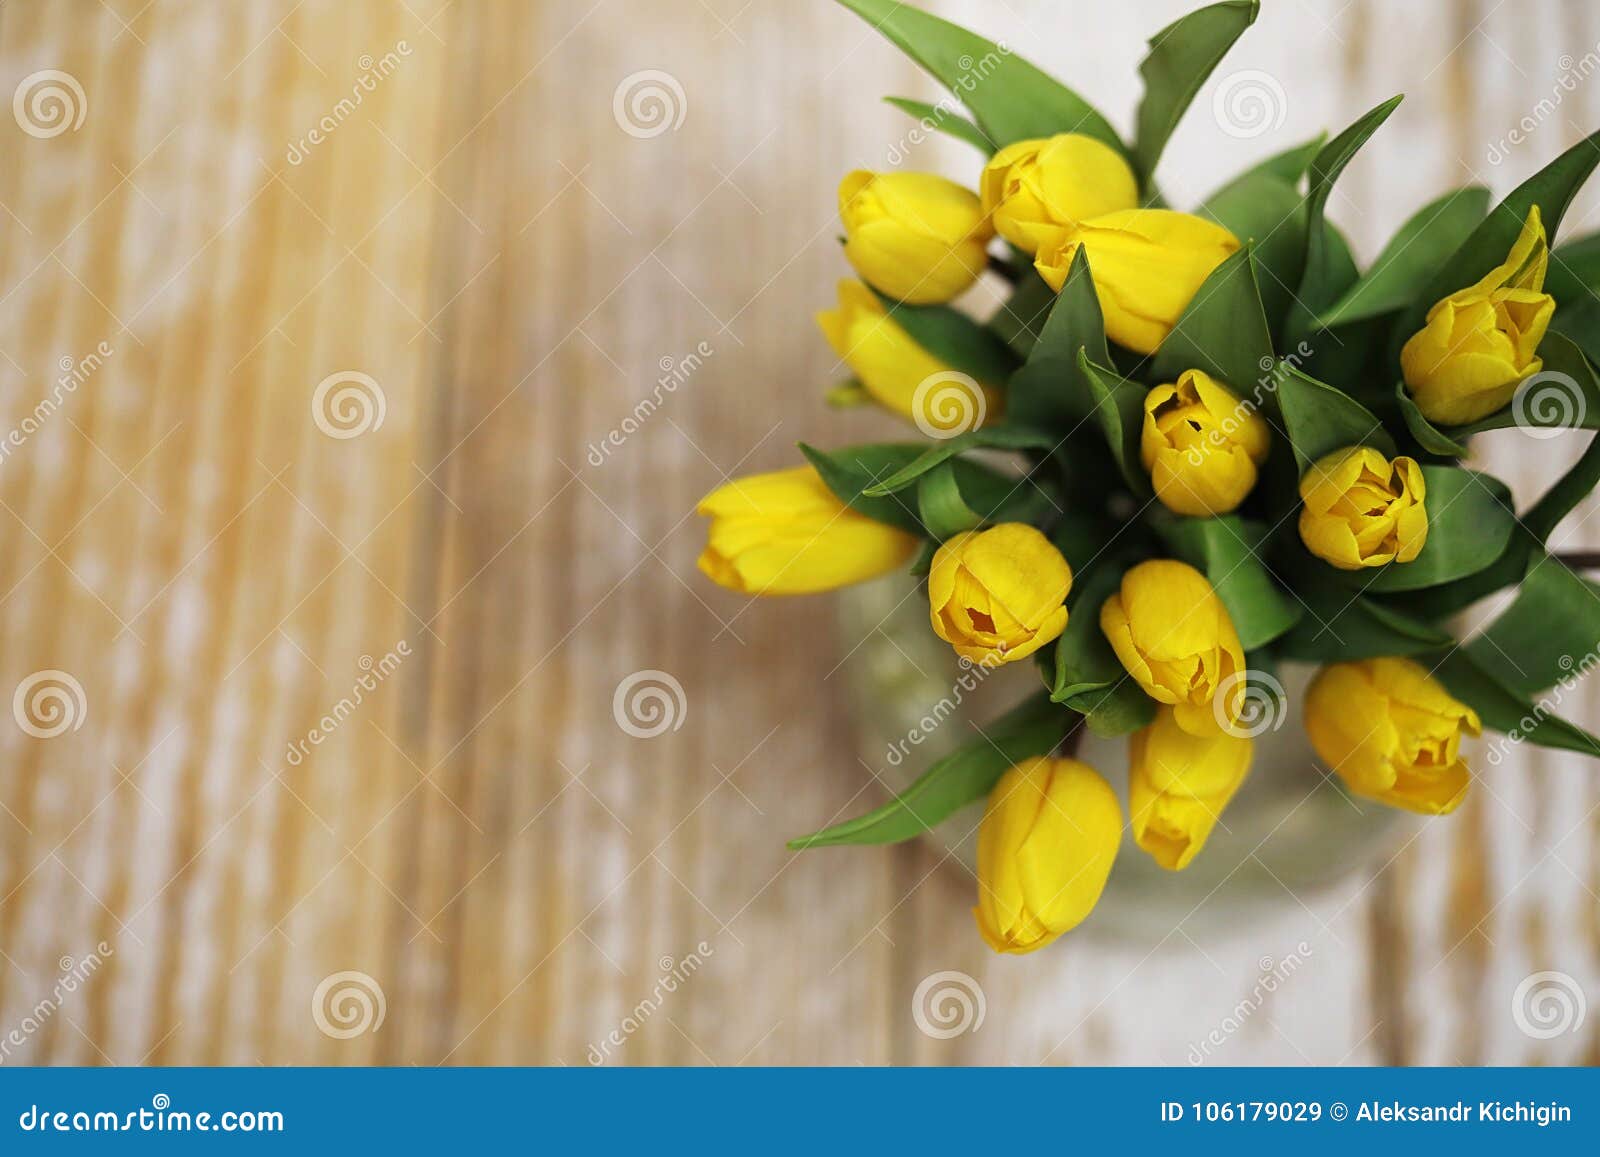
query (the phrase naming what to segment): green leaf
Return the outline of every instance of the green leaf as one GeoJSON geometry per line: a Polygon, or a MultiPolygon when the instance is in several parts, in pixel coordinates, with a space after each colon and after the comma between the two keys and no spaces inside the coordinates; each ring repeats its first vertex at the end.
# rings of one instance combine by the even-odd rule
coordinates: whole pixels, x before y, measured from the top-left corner
{"type": "Polygon", "coordinates": [[[953,463],[947,461],[922,476],[917,485],[917,502],[921,521],[933,537],[942,541],[956,534],[979,527],[983,521],[983,516],[971,508],[963,499],[953,463]]]}
{"type": "Polygon", "coordinates": [[[978,729],[980,734],[928,768],[911,786],[884,805],[859,817],[788,842],[792,850],[823,846],[884,844],[904,841],[927,831],[966,805],[984,797],[1008,768],[1021,760],[1048,753],[1061,740],[1077,716],[1051,702],[1046,694],[1038,693],[988,727],[978,729]]]}
{"type": "Polygon", "coordinates": [[[1267,169],[1241,179],[1214,194],[1201,208],[1201,212],[1231,231],[1241,242],[1252,245],[1263,309],[1274,330],[1282,321],[1291,305],[1293,290],[1300,284],[1305,262],[1306,204],[1294,184],[1267,169]]]}
{"type": "Polygon", "coordinates": [[[915,306],[898,302],[874,290],[892,320],[899,324],[916,343],[937,359],[984,384],[1001,386],[1018,366],[1018,359],[1000,338],[987,328],[958,310],[943,305],[915,306]]]}
{"type": "Polygon", "coordinates": [[[1280,588],[1264,558],[1263,546],[1268,527],[1232,514],[1207,518],[1162,518],[1156,521],[1156,529],[1181,559],[1205,573],[1227,610],[1245,650],[1250,651],[1266,645],[1293,628],[1301,620],[1304,609],[1280,588]]]}
{"type": "Polygon", "coordinates": [[[1470,450],[1463,441],[1458,441],[1437,428],[1422,414],[1402,380],[1396,386],[1396,397],[1406,426],[1419,445],[1428,453],[1442,456],[1459,457],[1466,455],[1470,450]]]}
{"type": "Polygon", "coordinates": [[[1538,204],[1548,237],[1554,239],[1565,211],[1600,159],[1600,133],[1595,133],[1570,149],[1515,189],[1482,221],[1429,283],[1395,328],[1395,350],[1422,326],[1428,310],[1440,299],[1475,283],[1506,259],[1526,220],[1530,209],[1538,204]]]}
{"type": "Polygon", "coordinates": [[[1087,134],[1125,153],[1125,147],[1110,123],[1077,94],[1008,49],[899,0],[839,0],[885,36],[966,104],[989,139],[999,148],[1018,140],[1049,137],[1066,131],[1087,134]]]}
{"type": "Polygon", "coordinates": [[[1542,546],[1563,519],[1600,484],[1600,435],[1593,437],[1581,456],[1520,519],[1523,530],[1542,546]]]}
{"type": "Polygon", "coordinates": [[[1385,656],[1401,656],[1425,653],[1455,644],[1452,636],[1427,623],[1361,596],[1352,597],[1347,589],[1333,582],[1297,580],[1293,589],[1307,610],[1300,622],[1280,639],[1276,648],[1284,658],[1309,662],[1335,662],[1385,656]]]}
{"type": "Polygon", "coordinates": [[[1145,85],[1138,111],[1133,160],[1137,171],[1148,181],[1172,132],[1217,64],[1259,13],[1257,0],[1228,0],[1189,13],[1157,33],[1149,42],[1150,50],[1138,68],[1145,85]]]}
{"type": "Polygon", "coordinates": [[[1378,105],[1329,142],[1320,150],[1310,166],[1307,199],[1307,244],[1304,270],[1296,300],[1289,310],[1289,340],[1293,342],[1311,332],[1316,314],[1333,303],[1346,285],[1349,259],[1347,248],[1341,253],[1341,241],[1323,227],[1327,201],[1338,178],[1362,146],[1393,112],[1403,98],[1397,95],[1378,105]]]}
{"type": "Polygon", "coordinates": [[[1091,360],[1104,363],[1110,360],[1100,305],[1092,281],[1084,246],[1076,250],[1068,275],[1047,316],[1025,365],[1012,376],[1006,391],[1007,416],[1017,423],[1036,425],[1076,423],[1091,411],[1095,399],[1077,358],[1085,351],[1091,360]]]}
{"type": "Polygon", "coordinates": [[[1029,357],[1036,343],[1043,324],[1053,307],[1057,295],[1034,269],[1029,268],[1022,276],[1013,292],[988,321],[987,328],[1014,353],[1021,357],[1029,357]]]}
{"type": "Polygon", "coordinates": [[[799,448],[831,491],[851,508],[870,518],[918,534],[923,532],[915,506],[896,497],[871,496],[865,493],[877,480],[891,475],[916,459],[924,448],[918,443],[884,443],[860,445],[829,452],[819,450],[800,442],[799,448]]]}
{"type": "Polygon", "coordinates": [[[1327,454],[1354,445],[1371,445],[1391,457],[1396,453],[1393,441],[1378,419],[1365,407],[1338,389],[1310,377],[1288,362],[1280,362],[1277,377],[1277,398],[1286,429],[1302,471],[1327,454]]]}
{"type": "Polygon", "coordinates": [[[1090,361],[1086,351],[1079,354],[1078,363],[1093,398],[1093,415],[1103,431],[1114,458],[1125,480],[1137,496],[1146,497],[1152,493],[1151,483],[1140,459],[1139,440],[1143,419],[1143,403],[1147,392],[1144,387],[1090,361]]]}
{"type": "Polygon", "coordinates": [[[921,123],[922,127],[943,133],[973,146],[988,156],[997,151],[997,147],[975,123],[943,106],[901,97],[885,97],[887,102],[905,112],[921,123]]]}
{"type": "Polygon", "coordinates": [[[1550,555],[1540,554],[1526,575],[1512,604],[1465,646],[1480,667],[1497,672],[1506,686],[1521,693],[1536,694],[1591,668],[1596,648],[1600,643],[1600,602],[1587,582],[1550,555]]]}
{"type": "Polygon", "coordinates": [[[1248,244],[1217,267],[1204,282],[1154,356],[1151,373],[1157,381],[1173,382],[1186,370],[1199,369],[1227,384],[1236,395],[1246,395],[1257,382],[1267,381],[1274,364],[1272,340],[1259,293],[1252,247],[1248,244]]]}
{"type": "Polygon", "coordinates": [[[1269,178],[1296,188],[1328,138],[1325,133],[1269,157],[1242,173],[1214,192],[1207,201],[1226,195],[1241,186],[1252,184],[1263,178],[1269,178]]]}
{"type": "Polygon", "coordinates": [[[945,462],[922,476],[918,481],[917,502],[921,522],[929,534],[941,541],[953,535],[991,522],[1008,521],[1037,522],[1056,509],[1050,496],[1033,477],[1004,474],[978,462],[957,458],[945,462]]]}
{"type": "Polygon", "coordinates": [[[1486,188],[1474,186],[1453,191],[1425,206],[1402,226],[1365,274],[1336,303],[1320,313],[1314,324],[1319,328],[1331,328],[1401,310],[1410,305],[1438,269],[1487,214],[1490,194],[1486,188]]]}
{"type": "Polygon", "coordinates": [[[1086,725],[1096,734],[1110,738],[1140,729],[1154,718],[1156,705],[1125,671],[1099,626],[1100,609],[1106,598],[1118,590],[1125,567],[1107,562],[1086,568],[1087,573],[1079,575],[1068,601],[1069,613],[1067,626],[1056,644],[1050,699],[1085,715],[1086,725]]]}
{"type": "Polygon", "coordinates": [[[1506,685],[1502,679],[1484,666],[1466,648],[1459,648],[1435,657],[1434,673],[1453,696],[1470,706],[1478,713],[1485,727],[1540,746],[1570,750],[1591,755],[1600,755],[1600,739],[1551,713],[1549,703],[1536,704],[1506,685]]]}
{"type": "Polygon", "coordinates": [[[1040,429],[1010,425],[997,425],[967,432],[945,440],[925,449],[909,462],[865,487],[861,493],[869,498],[881,498],[906,488],[934,467],[970,449],[988,448],[1013,450],[1034,449],[1049,450],[1061,440],[1056,435],[1040,429]]]}

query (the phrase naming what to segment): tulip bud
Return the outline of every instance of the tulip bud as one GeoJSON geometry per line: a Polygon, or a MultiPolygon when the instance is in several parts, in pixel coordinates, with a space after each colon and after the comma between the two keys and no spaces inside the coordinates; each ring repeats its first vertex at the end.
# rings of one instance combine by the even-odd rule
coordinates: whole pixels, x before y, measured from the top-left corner
{"type": "Polygon", "coordinates": [[[1170,709],[1162,708],[1150,725],[1131,736],[1129,743],[1130,762],[1129,801],[1132,827],[1136,842],[1164,868],[1175,871],[1185,868],[1203,847],[1221,813],[1245,779],[1251,764],[1253,745],[1250,738],[1219,731],[1208,737],[1194,737],[1178,726],[1170,709]]]}
{"type": "Polygon", "coordinates": [[[984,168],[980,186],[983,210],[991,215],[995,231],[1022,251],[1035,255],[1044,243],[1061,231],[1085,220],[1138,205],[1138,183],[1130,166],[1118,151],[1101,141],[1083,134],[1065,133],[1049,138],[1013,142],[995,154],[984,168]]]}
{"type": "Polygon", "coordinates": [[[860,514],[839,500],[810,465],[786,470],[743,477],[720,486],[700,501],[696,512],[711,519],[707,545],[698,561],[699,569],[719,585],[744,594],[771,595],[815,593],[877,577],[905,564],[918,547],[918,537],[860,514]]]}
{"type": "Polygon", "coordinates": [[[935,554],[928,577],[931,624],[937,636],[952,644],[958,655],[990,667],[1024,658],[1058,637],[1066,625],[1068,613],[1064,603],[1072,583],[1071,569],[1062,554],[1039,530],[1025,523],[1004,523],[986,530],[964,532],[944,541],[935,554]]]}
{"type": "Polygon", "coordinates": [[[1087,918],[1103,891],[1120,843],[1123,815],[1114,789],[1096,770],[1076,760],[1034,757],[1009,769],[992,789],[979,831],[977,851],[979,902],[974,911],[982,937],[996,952],[1019,954],[1040,949],[1087,918]]]}
{"type": "Polygon", "coordinates": [[[1371,447],[1352,446],[1323,457],[1309,468],[1298,483],[1304,505],[1299,518],[1299,535],[1309,551],[1337,568],[1349,570],[1413,561],[1424,547],[1428,532],[1425,481],[1417,461],[1403,455],[1390,460],[1371,447]]]}
{"type": "Polygon", "coordinates": [[[838,283],[839,307],[817,313],[818,324],[837,357],[849,367],[875,402],[912,421],[930,435],[963,433],[999,416],[1003,397],[986,383],[977,383],[927,352],[886,311],[881,301],[860,281],[848,280],[838,283]]]}
{"type": "Polygon", "coordinates": [[[1210,736],[1235,722],[1243,696],[1217,698],[1219,693],[1235,686],[1245,666],[1241,643],[1228,613],[1205,576],[1191,566],[1175,560],[1153,558],[1126,571],[1119,590],[1105,600],[1100,611],[1100,626],[1125,669],[1153,700],[1172,706],[1176,724],[1191,735],[1210,736]]]}
{"type": "Polygon", "coordinates": [[[1201,517],[1231,512],[1243,501],[1257,481],[1257,466],[1267,458],[1270,439],[1268,424],[1255,410],[1242,404],[1227,388],[1201,370],[1187,370],[1172,384],[1157,385],[1145,396],[1141,446],[1142,464],[1150,471],[1155,493],[1164,505],[1178,514],[1201,517]]]}
{"type": "Polygon", "coordinates": [[[1521,381],[1540,372],[1543,362],[1536,354],[1557,306],[1552,296],[1542,292],[1549,260],[1548,242],[1537,205],[1534,205],[1505,262],[1474,285],[1440,300],[1428,312],[1425,327],[1409,338],[1402,349],[1401,362],[1405,382],[1422,414],[1439,425],[1460,425],[1477,421],[1508,405],[1521,381]]]}
{"type": "Polygon", "coordinates": [[[839,209],[846,232],[845,256],[864,280],[888,296],[912,304],[945,303],[966,290],[984,270],[987,262],[986,245],[993,231],[976,195],[955,183],[935,174],[915,172],[874,173],[859,169],[845,176],[839,188],[839,209]]]}
{"type": "Polygon", "coordinates": [[[1121,345],[1141,354],[1155,353],[1211,272],[1240,247],[1237,239],[1226,228],[1197,216],[1163,209],[1126,209],[1085,221],[1072,230],[1061,232],[1040,248],[1035,265],[1044,280],[1059,293],[1080,244],[1085,248],[1109,338],[1121,345]]]}
{"type": "Polygon", "coordinates": [[[1390,806],[1425,814],[1445,814],[1455,809],[1465,797],[1471,775],[1460,755],[1461,736],[1482,734],[1478,713],[1450,696],[1425,668],[1408,659],[1386,657],[1328,665],[1315,676],[1306,693],[1305,727],[1317,755],[1337,773],[1352,792],[1390,806]]]}

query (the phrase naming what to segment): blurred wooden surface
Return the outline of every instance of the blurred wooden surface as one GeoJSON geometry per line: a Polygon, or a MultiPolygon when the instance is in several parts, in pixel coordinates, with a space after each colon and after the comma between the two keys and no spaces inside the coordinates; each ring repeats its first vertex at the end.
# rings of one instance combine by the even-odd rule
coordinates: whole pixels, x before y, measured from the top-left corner
{"type": "MultiPolygon", "coordinates": [[[[82,125],[0,124],[0,458],[0,693],[53,671],[72,725],[0,726],[0,1039],[6,1063],[590,1063],[942,1063],[1180,1063],[1258,987],[1261,965],[1308,946],[1305,964],[1213,1050],[1216,1063],[1600,1062],[1599,1008],[1578,1031],[1536,1040],[1510,1014],[1514,990],[1533,971],[1560,971],[1600,998],[1600,771],[1573,758],[1515,752],[1456,817],[1422,826],[1386,865],[1243,926],[1209,907],[1150,949],[1084,935],[1022,960],[991,958],[970,928],[971,879],[921,846],[791,856],[782,838],[878,798],[855,755],[828,598],[748,606],[698,579],[695,500],[727,474],[788,464],[796,439],[835,443],[892,430],[886,419],[818,404],[836,370],[810,319],[841,274],[832,197],[839,173],[884,162],[910,124],[877,97],[935,91],[867,27],[825,1],[7,0],[0,8],[0,96],[53,69],[82,86],[82,125]],[[911,1006],[920,982],[940,970],[969,973],[986,997],[982,1028],[945,1040],[919,1031],[911,1006]],[[652,670],[682,685],[675,730],[640,739],[614,719],[617,686],[652,670]],[[313,402],[319,382],[352,372],[383,420],[353,438],[313,402]],[[346,1037],[330,998],[346,971],[383,993],[383,1020],[346,1037]],[[629,82],[664,92],[671,125],[627,131],[629,82]],[[603,444],[651,396],[661,403],[615,446],[603,444]],[[62,996],[57,981],[93,956],[98,969],[62,996]]],[[[1287,93],[1282,123],[1246,142],[1221,133],[1204,89],[1162,166],[1168,196],[1186,205],[1246,161],[1345,122],[1394,90],[1410,98],[1342,182],[1333,210],[1365,257],[1426,198],[1476,175],[1500,192],[1600,122],[1600,80],[1582,80],[1499,166],[1488,150],[1600,44],[1593,4],[1277,0],[1222,71],[1265,70],[1287,93]]],[[[1142,42],[1185,4],[939,3],[1064,76],[1127,126],[1142,42]]],[[[1577,448],[1516,438],[1494,441],[1488,462],[1525,495],[1577,448]]],[[[911,147],[911,163],[974,178],[971,155],[943,142],[911,147]]],[[[1559,537],[1595,546],[1588,502],[1559,537]]],[[[1600,724],[1594,689],[1563,709],[1600,724]]],[[[1600,227],[1586,196],[1574,231],[1600,227]]]]}

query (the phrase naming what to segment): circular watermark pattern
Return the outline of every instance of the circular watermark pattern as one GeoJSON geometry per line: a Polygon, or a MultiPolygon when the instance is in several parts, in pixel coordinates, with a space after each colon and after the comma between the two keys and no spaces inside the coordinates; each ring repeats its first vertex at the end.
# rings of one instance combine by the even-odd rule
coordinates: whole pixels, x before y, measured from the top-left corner
{"type": "Polygon", "coordinates": [[[1545,371],[1529,377],[1518,386],[1512,401],[1512,414],[1516,425],[1526,435],[1541,440],[1554,438],[1571,429],[1578,428],[1585,418],[1587,404],[1581,387],[1573,377],[1557,371],[1545,371]]]}
{"type": "Polygon", "coordinates": [[[1224,732],[1236,738],[1253,738],[1280,728],[1287,717],[1287,698],[1285,689],[1277,678],[1267,671],[1246,669],[1234,673],[1221,681],[1213,699],[1213,710],[1216,721],[1224,732]]]}
{"type": "Polygon", "coordinates": [[[54,69],[45,69],[29,74],[18,84],[13,97],[13,113],[18,126],[31,137],[46,139],[79,129],[87,117],[88,103],[84,89],[77,79],[69,73],[54,69]]]}
{"type": "Polygon", "coordinates": [[[1511,1007],[1513,1021],[1524,1034],[1534,1039],[1545,1040],[1579,1031],[1586,1015],[1586,999],[1582,986],[1570,975],[1557,971],[1539,971],[1529,975],[1519,983],[1512,996],[1511,1007]]]}
{"type": "Polygon", "coordinates": [[[630,74],[619,83],[613,94],[613,116],[619,127],[630,136],[641,139],[653,138],[680,127],[686,115],[687,105],[686,95],[680,82],[672,74],[656,69],[647,69],[630,74]]]}
{"type": "Polygon", "coordinates": [[[332,438],[346,441],[381,428],[386,414],[386,397],[379,383],[369,375],[348,369],[334,373],[323,379],[315,388],[311,402],[312,417],[320,431],[332,438]]]}
{"type": "Polygon", "coordinates": [[[650,739],[681,728],[686,718],[687,704],[684,688],[674,676],[663,670],[647,669],[632,673],[617,685],[613,698],[613,716],[618,726],[626,733],[636,738],[650,739]]]}
{"type": "Polygon", "coordinates": [[[332,1039],[350,1039],[369,1032],[375,1033],[381,1026],[386,1016],[386,1000],[382,988],[374,978],[360,971],[340,971],[329,975],[318,984],[312,996],[311,1008],[313,1020],[319,1030],[332,1039]]]}
{"type": "Polygon", "coordinates": [[[66,671],[49,669],[32,673],[19,683],[13,697],[13,713],[15,720],[24,732],[36,738],[49,739],[80,729],[87,715],[87,701],[83,687],[75,677],[66,671]]]}
{"type": "Polygon", "coordinates": [[[948,1039],[980,1029],[986,1013],[986,999],[981,987],[975,978],[961,971],[946,970],[933,973],[922,980],[913,994],[913,1018],[919,1030],[933,1039],[948,1039]]]}
{"type": "Polygon", "coordinates": [[[911,402],[911,415],[918,429],[928,438],[949,439],[978,428],[985,421],[987,404],[983,389],[974,378],[958,371],[946,370],[928,376],[915,388],[911,402]]]}
{"type": "Polygon", "coordinates": [[[1232,73],[1221,81],[1213,95],[1213,116],[1219,127],[1228,135],[1237,139],[1252,139],[1277,129],[1284,123],[1287,111],[1286,91],[1274,76],[1261,70],[1248,69],[1232,73]]]}

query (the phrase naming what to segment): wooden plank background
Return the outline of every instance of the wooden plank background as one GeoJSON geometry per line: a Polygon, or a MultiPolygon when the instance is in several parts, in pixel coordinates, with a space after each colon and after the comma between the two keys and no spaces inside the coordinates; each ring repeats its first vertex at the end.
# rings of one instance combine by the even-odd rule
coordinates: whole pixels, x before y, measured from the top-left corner
{"type": "MultiPolygon", "coordinates": [[[[1549,969],[1600,995],[1600,771],[1577,758],[1516,750],[1454,818],[1406,828],[1391,860],[1245,923],[1210,905],[1148,945],[1084,933],[1022,960],[990,957],[970,928],[971,879],[928,846],[791,856],[781,839],[877,796],[856,756],[830,598],[750,605],[699,580],[694,501],[728,474],[790,463],[796,439],[833,443],[890,432],[886,418],[818,405],[837,369],[810,321],[842,273],[832,190],[848,167],[882,167],[909,124],[877,97],[936,91],[856,18],[821,0],[236,0],[7,0],[0,8],[0,96],[53,69],[74,79],[65,126],[24,111],[0,124],[0,526],[0,690],[63,688],[62,715],[0,728],[0,1061],[7,1063],[572,1063],[848,1063],[1180,1063],[1214,1029],[1216,1063],[1600,1062],[1600,1015],[1547,1040],[1520,1031],[1511,1004],[1522,978],[1549,969]],[[912,1000],[924,978],[965,972],[985,997],[982,1026],[946,1040],[919,1031],[912,1000]],[[618,684],[655,670],[683,687],[673,730],[639,739],[613,717],[618,684]],[[330,378],[383,405],[349,438],[313,395],[330,378]],[[625,131],[628,91],[654,84],[666,95],[664,132],[625,131]],[[1263,967],[1305,944],[1305,965],[1245,1017],[1263,967]],[[362,973],[372,1015],[323,993],[362,973]],[[623,424],[672,372],[682,377],[638,427],[623,424]]],[[[1580,0],[1275,1],[1223,71],[1262,70],[1283,87],[1282,121],[1248,141],[1221,132],[1205,88],[1162,165],[1163,188],[1186,205],[1245,162],[1348,120],[1395,90],[1410,98],[1342,182],[1332,210],[1367,258],[1407,214],[1447,184],[1479,177],[1501,192],[1600,122],[1600,11],[1580,0]],[[1490,148],[1526,115],[1538,122],[1501,165],[1490,148]]],[[[1058,71],[1128,126],[1142,41],[1186,5],[962,1],[935,5],[1058,71]]],[[[1522,493],[1553,476],[1578,447],[1505,435],[1484,457],[1522,493]]],[[[941,141],[910,146],[910,163],[974,179],[971,155],[941,141]]],[[[1596,546],[1590,502],[1560,532],[1565,546],[1596,546]]],[[[1600,725],[1592,689],[1564,709],[1600,725]]],[[[1600,228],[1590,195],[1574,228],[1600,228]]]]}

